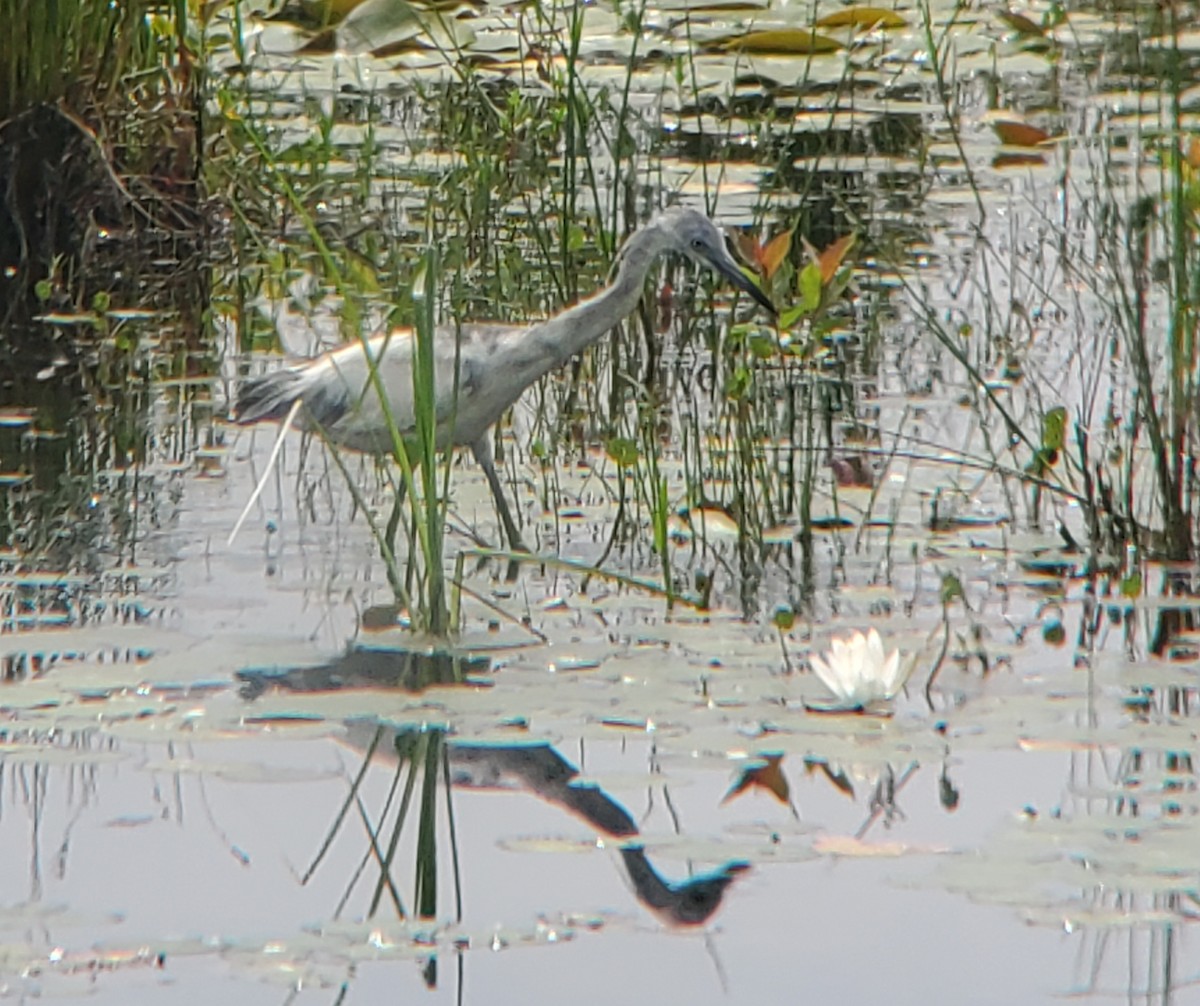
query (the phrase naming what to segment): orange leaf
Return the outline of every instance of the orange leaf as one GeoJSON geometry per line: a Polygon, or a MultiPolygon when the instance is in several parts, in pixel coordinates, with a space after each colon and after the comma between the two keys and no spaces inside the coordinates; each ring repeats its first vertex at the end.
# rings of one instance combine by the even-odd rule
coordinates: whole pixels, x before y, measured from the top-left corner
{"type": "Polygon", "coordinates": [[[659,292],[658,303],[658,311],[656,323],[656,332],[663,333],[669,331],[672,323],[674,299],[673,286],[668,282],[664,282],[659,292]]]}
{"type": "Polygon", "coordinates": [[[754,236],[741,232],[734,232],[733,236],[736,247],[742,258],[749,263],[766,279],[770,279],[781,265],[790,249],[794,229],[789,229],[764,242],[758,241],[754,236]]]}
{"type": "Polygon", "coordinates": [[[788,229],[772,238],[761,250],[758,260],[765,277],[769,279],[775,274],[786,257],[791,247],[794,229],[788,229]]]}
{"type": "Polygon", "coordinates": [[[751,263],[756,269],[761,265],[762,246],[756,236],[743,231],[733,230],[731,234],[735,247],[740,257],[746,262],[751,263]]]}
{"type": "Polygon", "coordinates": [[[783,754],[764,754],[749,763],[724,797],[722,803],[728,802],[749,789],[757,788],[766,790],[782,803],[788,804],[790,788],[781,766],[783,754]]]}
{"type": "Polygon", "coordinates": [[[1045,164],[1046,160],[1043,155],[1031,152],[1011,152],[997,155],[992,159],[992,166],[997,169],[1002,169],[1012,167],[1025,167],[1045,164]]]}
{"type": "Polygon", "coordinates": [[[991,122],[991,126],[1003,144],[1021,147],[1036,147],[1053,138],[1050,133],[1015,118],[1009,119],[1001,119],[997,118],[991,122]]]}
{"type": "Polygon", "coordinates": [[[841,266],[847,254],[856,243],[856,235],[852,233],[838,239],[828,246],[818,255],[816,260],[821,271],[822,285],[828,285],[832,280],[841,266]]]}
{"type": "Polygon", "coordinates": [[[1185,151],[1185,159],[1189,166],[1194,169],[1200,169],[1200,137],[1192,136],[1188,139],[1185,151]]]}

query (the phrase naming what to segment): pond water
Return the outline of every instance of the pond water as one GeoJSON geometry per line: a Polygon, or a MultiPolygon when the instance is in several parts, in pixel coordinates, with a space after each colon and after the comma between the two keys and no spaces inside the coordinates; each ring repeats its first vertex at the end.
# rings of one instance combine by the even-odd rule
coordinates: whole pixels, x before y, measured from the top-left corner
{"type": "Polygon", "coordinates": [[[464,6],[417,18],[370,1],[328,40],[251,9],[224,6],[208,21],[208,181],[220,223],[207,330],[197,336],[158,304],[118,304],[103,319],[49,318],[50,339],[8,353],[0,433],[5,519],[0,845],[10,850],[0,990],[11,999],[87,996],[99,1002],[366,1003],[418,997],[450,1002],[792,1002],[800,996],[854,1002],[1200,1001],[1193,933],[1200,860],[1195,769],[1197,660],[1186,564],[1158,562],[1162,514],[1132,360],[1148,344],[1151,381],[1166,382],[1172,243],[1193,232],[1171,212],[1197,169],[1186,141],[1198,99],[1195,40],[1141,11],[1078,9],[863,8],[817,29],[807,4],[464,6]],[[487,482],[470,456],[448,459],[444,555],[459,627],[450,644],[423,633],[422,553],[402,526],[397,566],[410,591],[398,604],[372,523],[387,520],[393,469],[292,432],[238,536],[229,538],[270,458],[277,427],[238,428],[227,418],[241,380],[338,341],[416,319],[427,277],[438,322],[530,321],[598,288],[622,235],[671,197],[703,208],[735,230],[781,312],[780,324],[674,263],[658,274],[645,314],[527,393],[501,427],[501,475],[536,560],[507,563],[487,482]],[[872,627],[913,666],[908,686],[877,715],[813,710],[830,698],[807,661],[833,638],[872,627]],[[812,276],[809,255],[852,233],[855,246],[812,276]]]}

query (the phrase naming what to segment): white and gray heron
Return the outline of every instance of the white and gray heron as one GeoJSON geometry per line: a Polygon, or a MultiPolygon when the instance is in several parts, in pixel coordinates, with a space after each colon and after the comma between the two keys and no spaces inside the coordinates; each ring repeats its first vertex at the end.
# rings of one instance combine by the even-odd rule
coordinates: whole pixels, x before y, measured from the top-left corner
{"type": "MultiPolygon", "coordinates": [[[[496,471],[488,430],[530,385],[598,340],[637,307],[649,269],[661,255],[673,252],[719,273],[774,315],[772,301],[743,272],[728,251],[723,234],[709,218],[695,209],[670,207],[631,236],[617,254],[614,279],[606,288],[554,317],[527,327],[480,324],[438,331],[435,343],[434,380],[437,449],[468,446],[485,474],[511,548],[526,552],[496,471]]],[[[242,388],[236,404],[236,422],[243,425],[293,416],[301,427],[317,428],[333,443],[367,453],[390,454],[394,446],[388,416],[403,438],[415,431],[413,374],[414,346],[412,332],[395,332],[348,344],[313,359],[249,380],[242,388]],[[369,361],[374,361],[381,387],[388,397],[385,410],[376,392],[369,361]]]]}

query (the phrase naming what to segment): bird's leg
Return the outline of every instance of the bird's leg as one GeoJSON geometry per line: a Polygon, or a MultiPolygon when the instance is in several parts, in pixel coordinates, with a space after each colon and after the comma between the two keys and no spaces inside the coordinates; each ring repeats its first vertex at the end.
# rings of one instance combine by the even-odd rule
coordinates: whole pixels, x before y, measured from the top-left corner
{"type": "Polygon", "coordinates": [[[407,588],[398,580],[398,565],[396,561],[396,536],[401,517],[406,491],[406,483],[402,477],[397,482],[395,494],[385,531],[384,544],[388,580],[397,599],[407,596],[407,588]]]}
{"type": "Polygon", "coordinates": [[[386,527],[385,540],[394,557],[395,554],[395,540],[402,512],[402,508],[406,493],[406,484],[403,477],[397,480],[394,500],[386,527]]]}
{"type": "Polygon", "coordinates": [[[518,528],[509,508],[502,485],[496,472],[493,453],[487,431],[470,447],[474,456],[483,469],[496,504],[510,548],[515,551],[528,552],[529,550],[522,542],[518,528]]]}

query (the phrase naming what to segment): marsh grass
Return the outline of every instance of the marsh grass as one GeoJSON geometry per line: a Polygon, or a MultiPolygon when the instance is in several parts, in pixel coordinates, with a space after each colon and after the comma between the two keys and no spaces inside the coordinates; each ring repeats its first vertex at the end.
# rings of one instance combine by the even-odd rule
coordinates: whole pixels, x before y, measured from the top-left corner
{"type": "Polygon", "coordinates": [[[198,267],[202,241],[198,226],[203,193],[197,183],[199,111],[195,104],[204,67],[197,62],[186,5],[140,2],[109,4],[88,0],[25,4],[4,0],[0,7],[6,29],[0,51],[0,187],[7,195],[0,214],[0,322],[29,324],[48,301],[86,311],[100,294],[123,300],[156,295],[166,303],[186,287],[202,295],[204,286],[191,272],[198,267]]]}
{"type": "MultiPolygon", "coordinates": [[[[408,486],[423,564],[422,591],[422,616],[430,633],[443,637],[453,626],[449,625],[444,564],[444,533],[449,486],[450,466],[448,457],[440,473],[438,467],[437,430],[439,422],[435,385],[436,302],[441,272],[435,243],[431,243],[419,274],[423,279],[423,289],[419,301],[414,338],[413,382],[415,421],[412,441],[402,442],[393,430],[394,450],[408,486]],[[422,474],[420,503],[415,493],[414,465],[406,462],[406,456],[418,465],[422,474]]],[[[386,400],[385,389],[376,386],[381,399],[386,400]]]]}
{"type": "Polygon", "coordinates": [[[365,915],[374,919],[386,901],[398,918],[432,919],[439,916],[438,894],[439,886],[438,791],[443,789],[451,874],[454,890],[455,919],[462,919],[462,896],[456,827],[453,809],[446,731],[434,728],[393,731],[381,726],[374,731],[346,797],[314,858],[302,877],[302,884],[310,881],[350,818],[356,816],[367,836],[367,846],[332,917],[339,918],[370,864],[378,868],[365,915]],[[376,814],[367,804],[363,791],[369,769],[377,756],[382,757],[390,745],[388,761],[395,757],[395,770],[383,801],[376,814]],[[416,831],[413,849],[411,899],[406,899],[396,875],[403,836],[414,818],[416,831]]]}
{"type": "MultiPolygon", "coordinates": [[[[260,99],[226,92],[230,133],[259,129],[250,144],[269,181],[265,194],[249,192],[246,219],[289,224],[284,243],[262,244],[246,274],[260,277],[236,296],[244,306],[259,292],[280,294],[280,267],[293,271],[310,256],[344,308],[337,316],[343,337],[356,337],[382,294],[363,286],[347,271],[349,221],[368,219],[372,281],[393,300],[382,313],[393,321],[432,311],[429,322],[495,320],[519,323],[545,316],[600,285],[621,239],[661,205],[664,164],[682,151],[677,126],[694,120],[702,132],[711,102],[692,55],[662,69],[673,99],[664,106],[635,101],[635,58],[614,83],[596,86],[581,55],[588,10],[579,4],[549,4],[526,12],[517,23],[525,50],[538,53],[538,88],[515,86],[460,60],[444,85],[413,84],[419,101],[401,121],[413,164],[370,141],[381,105],[366,93],[357,101],[364,151],[330,144],[351,106],[308,99],[319,126],[307,142],[272,155],[270,134],[240,110],[260,99]],[[441,281],[421,306],[413,288],[414,277],[430,275],[410,237],[417,228],[437,251],[441,281]],[[417,164],[416,155],[452,151],[440,173],[417,164]]],[[[669,597],[690,579],[667,544],[668,525],[681,510],[713,504],[735,513],[743,536],[718,592],[743,575],[757,578],[780,550],[765,540],[768,529],[794,521],[805,558],[798,568],[785,557],[785,576],[812,567],[808,517],[835,410],[854,410],[854,382],[846,381],[838,394],[814,395],[813,388],[829,383],[821,361],[832,327],[814,311],[793,313],[781,333],[758,321],[730,328],[729,315],[681,270],[666,270],[670,298],[648,285],[645,309],[573,365],[568,379],[554,374],[528,395],[534,417],[497,442],[500,465],[514,475],[533,461],[541,476],[541,505],[553,516],[571,491],[558,471],[565,458],[584,458],[615,437],[634,442],[641,457],[634,478],[604,485],[625,517],[601,558],[632,574],[651,555],[669,597]]],[[[400,475],[409,503],[445,507],[449,484],[428,482],[435,469],[422,459],[400,475]]],[[[798,242],[775,291],[785,308],[806,298],[803,255],[798,242]]],[[[726,169],[701,162],[698,177],[708,205],[718,215],[726,169]]],[[[411,521],[410,560],[433,535],[436,519],[428,514],[411,521]]],[[[807,205],[796,221],[848,215],[829,189],[816,211],[807,205]]],[[[635,33],[647,9],[642,3],[621,8],[623,22],[635,33]]],[[[746,157],[739,138],[726,134],[713,153],[746,157]]],[[[802,192],[831,180],[836,166],[830,152],[830,173],[806,172],[802,192]]],[[[543,552],[567,547],[551,523],[543,552]]],[[[831,237],[852,230],[850,223],[826,223],[831,237]]],[[[416,583],[412,566],[398,572],[406,585],[416,583]]],[[[789,156],[786,138],[770,157],[789,156]]],[[[242,346],[262,343],[249,331],[242,346]]],[[[835,296],[821,310],[840,310],[835,296]]]]}
{"type": "Polygon", "coordinates": [[[185,4],[140,2],[113,4],[84,0],[23,4],[3,0],[0,5],[5,30],[0,44],[0,407],[17,416],[0,438],[0,539],[5,577],[44,575],[42,588],[6,587],[5,609],[12,625],[39,626],[54,609],[59,623],[92,617],[107,604],[116,617],[129,617],[138,604],[122,597],[100,575],[109,563],[135,565],[145,557],[146,522],[165,518],[179,486],[164,468],[196,448],[195,416],[204,414],[203,390],[187,380],[211,359],[199,333],[206,282],[200,212],[204,192],[197,182],[198,86],[203,77],[185,4]],[[174,421],[156,436],[150,417],[155,403],[174,421]]]}
{"type": "Polygon", "coordinates": [[[188,20],[183,4],[164,5],[158,0],[139,0],[118,4],[97,3],[92,0],[61,0],[45,3],[24,3],[19,0],[0,0],[0,17],[6,28],[0,47],[0,123],[41,104],[63,103],[81,112],[93,110],[124,115],[130,104],[130,84],[144,88],[146,76],[162,72],[173,59],[173,50],[186,44],[188,20]]]}
{"type": "Polygon", "coordinates": [[[995,310],[982,327],[949,328],[930,311],[923,315],[929,331],[968,374],[990,463],[1002,477],[1022,484],[1031,521],[1037,525],[1064,500],[1082,506],[1083,528],[1065,528],[1069,543],[1078,532],[1093,571],[1110,570],[1129,546],[1164,560],[1194,561],[1196,505],[1189,460],[1196,451],[1197,369],[1197,219],[1196,154],[1179,98],[1189,84],[1176,23],[1164,26],[1172,45],[1134,55],[1145,73],[1162,72],[1163,87],[1158,103],[1134,127],[1149,156],[1150,170],[1127,172],[1123,130],[1107,130],[1096,143],[1079,140],[1062,155],[1090,166],[1071,183],[1062,217],[1047,234],[1056,241],[1060,267],[1085,295],[1073,294],[1054,284],[1054,261],[1035,259],[1049,274],[991,272],[1005,267],[984,242],[980,242],[980,289],[995,310]],[[1001,320],[999,279],[1027,288],[1032,303],[1070,302],[1077,317],[1073,365],[1081,395],[1078,402],[1065,401],[1059,388],[1026,369],[1022,357],[1034,340],[1019,338],[1021,328],[1033,328],[1025,307],[1001,320]],[[1013,379],[997,382],[992,375],[997,357],[1013,379]],[[1070,237],[1076,229],[1089,235],[1088,244],[1070,237]]]}

